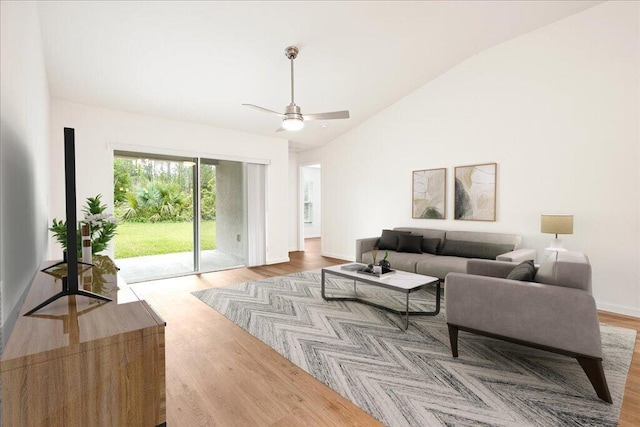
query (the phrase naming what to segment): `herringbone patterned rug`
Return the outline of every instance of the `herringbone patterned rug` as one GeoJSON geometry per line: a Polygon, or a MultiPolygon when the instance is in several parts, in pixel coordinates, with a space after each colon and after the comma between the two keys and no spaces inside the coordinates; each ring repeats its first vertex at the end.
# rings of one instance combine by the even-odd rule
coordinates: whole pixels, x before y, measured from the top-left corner
{"type": "MultiPolygon", "coordinates": [[[[616,426],[625,383],[634,347],[636,331],[601,324],[605,373],[614,402],[612,406],[599,400],[586,376],[575,359],[462,332],[459,339],[459,359],[451,356],[444,310],[436,317],[411,317],[408,331],[399,330],[399,317],[356,302],[325,302],[320,295],[320,272],[316,270],[195,292],[194,295],[251,334],[388,426],[490,425],[511,426],[616,426]]],[[[359,284],[358,293],[384,303],[402,305],[404,295],[359,284]]],[[[350,295],[353,291],[353,281],[329,277],[327,295],[350,295]]],[[[412,294],[413,308],[433,309],[434,289],[412,294]]]]}

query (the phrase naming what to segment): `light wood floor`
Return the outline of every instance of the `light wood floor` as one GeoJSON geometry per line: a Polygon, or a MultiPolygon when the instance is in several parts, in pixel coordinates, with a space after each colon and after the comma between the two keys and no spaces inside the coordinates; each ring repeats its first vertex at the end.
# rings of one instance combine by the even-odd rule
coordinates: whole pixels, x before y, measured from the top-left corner
{"type": "MultiPolygon", "coordinates": [[[[136,284],[135,289],[141,292],[167,322],[166,335],[167,425],[187,426],[204,425],[280,425],[284,426],[305,425],[380,425],[377,421],[356,406],[303,371],[190,294],[196,290],[255,280],[338,264],[344,261],[320,256],[320,239],[307,239],[305,252],[291,252],[291,262],[267,266],[232,270],[136,284]]],[[[638,338],[626,388],[620,420],[620,426],[640,426],[640,338],[638,338]]],[[[640,330],[640,319],[601,312],[601,321],[612,324],[640,330]]]]}

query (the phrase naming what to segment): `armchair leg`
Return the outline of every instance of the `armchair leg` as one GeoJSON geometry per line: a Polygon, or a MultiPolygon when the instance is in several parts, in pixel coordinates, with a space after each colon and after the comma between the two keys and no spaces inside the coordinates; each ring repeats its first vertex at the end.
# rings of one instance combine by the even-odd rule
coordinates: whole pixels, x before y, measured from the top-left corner
{"type": "Polygon", "coordinates": [[[576,358],[580,364],[595,390],[599,398],[610,404],[613,403],[606,380],[602,366],[602,361],[598,359],[578,356],[576,358]]]}
{"type": "Polygon", "coordinates": [[[458,335],[459,329],[455,326],[447,323],[450,340],[451,349],[453,357],[458,357],[458,335]]]}

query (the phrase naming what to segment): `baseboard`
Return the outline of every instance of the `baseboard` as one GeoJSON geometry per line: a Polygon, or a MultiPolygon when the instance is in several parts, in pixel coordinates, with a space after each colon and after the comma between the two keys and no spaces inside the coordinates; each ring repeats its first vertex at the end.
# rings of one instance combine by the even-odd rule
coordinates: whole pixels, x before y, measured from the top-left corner
{"type": "Polygon", "coordinates": [[[6,319],[2,325],[2,348],[4,349],[10,336],[12,332],[27,295],[31,287],[33,280],[28,285],[16,304],[6,317],[6,319]]]}
{"type": "MultiPolygon", "coordinates": [[[[2,319],[2,306],[1,308],[2,302],[3,280],[0,279],[0,354],[1,354],[4,348],[4,342],[3,337],[4,325],[2,319]]],[[[1,389],[0,391],[0,403],[1,401],[1,389]]]]}
{"type": "Polygon", "coordinates": [[[640,309],[616,304],[603,303],[596,301],[596,305],[598,310],[631,316],[640,318],[640,309]]]}
{"type": "Polygon", "coordinates": [[[281,263],[289,262],[291,258],[287,257],[281,257],[283,258],[270,259],[266,261],[266,265],[276,264],[281,263]]]}
{"type": "Polygon", "coordinates": [[[323,257],[327,257],[334,258],[347,261],[351,261],[351,262],[355,261],[355,257],[342,254],[336,254],[323,251],[322,250],[321,254],[323,257]]]}

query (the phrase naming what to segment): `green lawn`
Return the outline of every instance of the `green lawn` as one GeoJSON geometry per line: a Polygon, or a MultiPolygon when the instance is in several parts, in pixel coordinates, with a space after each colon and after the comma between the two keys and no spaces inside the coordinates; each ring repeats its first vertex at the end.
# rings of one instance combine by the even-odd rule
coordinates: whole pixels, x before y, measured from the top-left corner
{"type": "MultiPolygon", "coordinates": [[[[131,223],[123,222],[118,225],[115,240],[115,258],[127,258],[148,255],[154,255],[178,252],[193,251],[193,223],[131,223]]],[[[201,221],[201,249],[215,249],[216,235],[216,221],[201,221]]]]}

